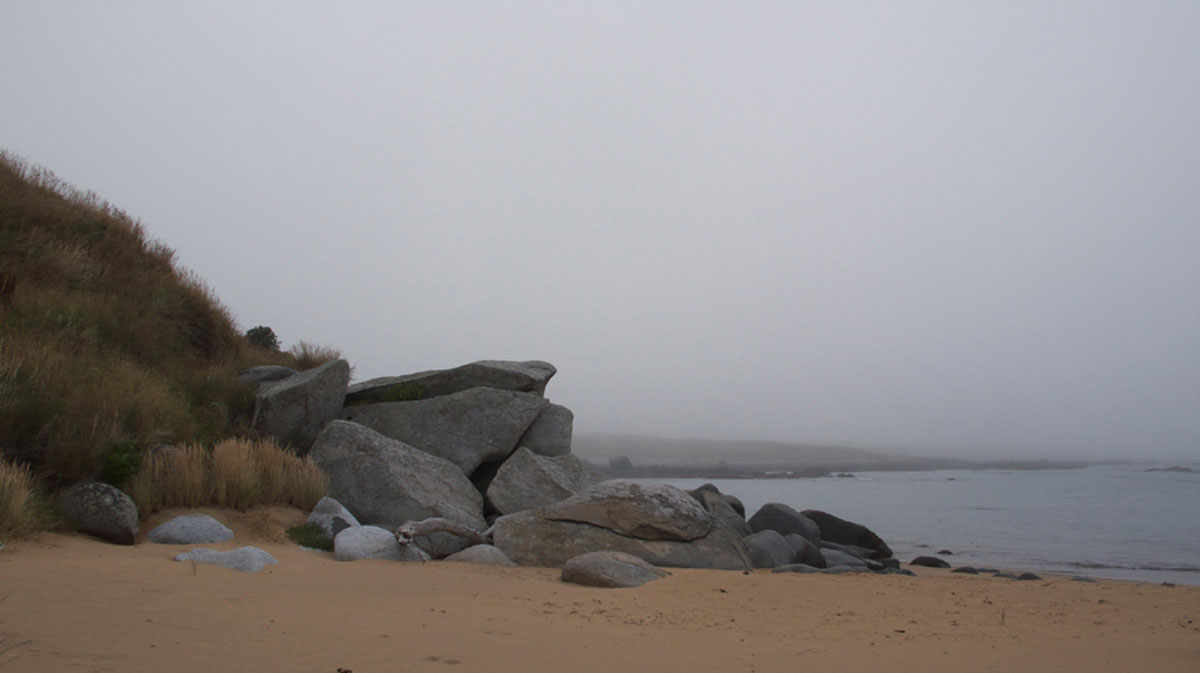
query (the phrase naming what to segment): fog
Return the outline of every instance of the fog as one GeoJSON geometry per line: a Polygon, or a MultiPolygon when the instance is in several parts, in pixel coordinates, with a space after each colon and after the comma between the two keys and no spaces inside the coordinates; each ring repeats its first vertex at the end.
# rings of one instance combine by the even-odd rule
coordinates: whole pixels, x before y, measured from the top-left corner
{"type": "Polygon", "coordinates": [[[1200,65],[1200,4],[1194,2],[820,3],[291,3],[92,3],[6,0],[0,7],[0,146],[127,210],[210,284],[243,328],[270,325],[286,345],[302,339],[337,346],[355,366],[357,380],[491,359],[547,359],[560,369],[547,394],[576,412],[576,431],[851,444],[937,455],[1200,459],[1200,65]]]}

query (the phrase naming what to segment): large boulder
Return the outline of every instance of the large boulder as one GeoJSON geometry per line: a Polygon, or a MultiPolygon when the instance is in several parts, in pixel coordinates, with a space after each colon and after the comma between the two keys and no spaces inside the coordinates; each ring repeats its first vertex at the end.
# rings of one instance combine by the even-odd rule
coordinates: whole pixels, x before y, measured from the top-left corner
{"type": "Polygon", "coordinates": [[[336,420],[329,423],[317,438],[310,456],[330,477],[329,494],[346,506],[361,523],[380,525],[392,530],[405,523],[433,517],[443,517],[477,530],[486,528],[483,518],[482,497],[458,467],[447,461],[352,422],[336,420]]]}
{"type": "Polygon", "coordinates": [[[665,484],[624,479],[618,479],[599,483],[574,496],[545,507],[538,512],[541,517],[548,520],[584,523],[635,538],[650,540],[690,541],[706,536],[713,528],[711,518],[699,503],[680,489],[665,484]]]}
{"type": "Polygon", "coordinates": [[[435,559],[443,558],[475,545],[484,544],[487,538],[483,533],[442,517],[433,517],[418,521],[408,522],[395,531],[395,535],[402,545],[415,545],[435,559]]]}
{"type": "Polygon", "coordinates": [[[357,519],[347,508],[334,498],[326,496],[320,499],[314,507],[305,523],[315,524],[321,527],[327,536],[331,539],[346,528],[362,525],[357,519]]]}
{"type": "Polygon", "coordinates": [[[62,513],[79,531],[110,542],[128,545],[134,544],[138,529],[138,514],[136,506],[128,495],[111,485],[97,482],[76,484],[65,490],[59,497],[58,504],[62,513]]]}
{"type": "Polygon", "coordinates": [[[192,514],[176,517],[152,529],[147,535],[147,540],[152,543],[167,544],[197,544],[221,542],[234,538],[234,532],[209,515],[203,514],[192,514]]]}
{"type": "Polygon", "coordinates": [[[665,577],[668,573],[653,566],[639,558],[625,553],[612,551],[599,551],[586,553],[568,560],[562,568],[561,581],[588,586],[607,588],[624,588],[635,587],[665,577]]]}
{"type": "Polygon", "coordinates": [[[821,547],[815,544],[811,541],[798,534],[787,534],[785,539],[793,549],[795,562],[801,564],[817,568],[823,568],[827,567],[827,563],[823,555],[821,547]]]}
{"type": "Polygon", "coordinates": [[[350,368],[346,361],[340,359],[280,380],[261,384],[257,390],[255,410],[251,424],[253,429],[264,435],[273,437],[302,454],[308,451],[322,427],[340,413],[350,375],[350,368]]]}
{"type": "Polygon", "coordinates": [[[747,536],[753,532],[744,518],[734,506],[741,504],[735,497],[722,494],[713,487],[713,490],[707,490],[697,489],[687,492],[703,506],[713,520],[715,525],[721,525],[742,536],[747,536]]]}
{"type": "Polygon", "coordinates": [[[574,415],[571,410],[558,404],[550,403],[542,410],[519,440],[517,444],[528,448],[535,454],[546,456],[560,456],[570,453],[572,440],[574,415]]]}
{"type": "Polygon", "coordinates": [[[588,552],[609,550],[625,552],[657,566],[746,570],[751,568],[743,539],[722,526],[714,527],[707,535],[687,541],[656,539],[644,539],[623,534],[588,523],[543,518],[540,508],[497,518],[493,529],[495,545],[518,565],[549,567],[560,567],[570,559],[588,552]]]}
{"type": "Polygon", "coordinates": [[[710,493],[721,498],[740,516],[744,519],[746,510],[743,503],[736,496],[721,493],[717,486],[711,483],[705,483],[693,490],[687,491],[692,496],[703,503],[702,493],[710,493]]]}
{"type": "Polygon", "coordinates": [[[595,484],[595,479],[578,458],[570,454],[553,457],[537,455],[527,447],[521,447],[502,464],[488,485],[486,492],[487,500],[499,514],[508,514],[558,502],[574,495],[595,484]]]}
{"type": "Polygon", "coordinates": [[[529,392],[542,397],[547,383],[557,370],[552,364],[540,361],[527,361],[523,362],[484,360],[445,370],[435,370],[393,377],[382,377],[355,384],[346,391],[345,406],[427,399],[453,394],[477,387],[486,387],[521,392],[529,392]]]}
{"type": "Polygon", "coordinates": [[[821,531],[814,521],[787,505],[779,503],[767,503],[760,508],[748,521],[750,527],[753,531],[774,530],[782,535],[797,534],[809,540],[815,544],[819,544],[821,539],[821,531]]]}
{"type": "Polygon", "coordinates": [[[822,511],[814,510],[806,510],[801,513],[812,520],[820,530],[820,539],[842,544],[853,545],[866,548],[874,551],[874,558],[888,558],[893,555],[892,551],[884,541],[871,530],[860,524],[844,520],[822,511]]]}
{"type": "Polygon", "coordinates": [[[203,548],[196,548],[188,552],[179,554],[174,557],[174,561],[190,561],[196,563],[210,564],[244,572],[257,572],[267,565],[280,563],[271,554],[259,548],[251,546],[246,546],[235,550],[221,551],[203,548]]]}
{"type": "Polygon", "coordinates": [[[424,562],[430,560],[429,555],[415,545],[401,545],[392,531],[375,526],[365,525],[342,530],[334,539],[334,558],[338,561],[352,561],[370,558],[409,562],[424,562]]]}
{"type": "Polygon", "coordinates": [[[484,387],[476,387],[461,392],[425,400],[370,404],[345,408],[341,418],[369,427],[382,434],[454,463],[466,475],[471,475],[480,464],[505,458],[516,449],[518,441],[548,402],[537,394],[484,387]]]}
{"type": "Polygon", "coordinates": [[[781,534],[773,530],[764,530],[747,536],[744,540],[747,546],[751,563],[754,568],[772,568],[793,563],[795,552],[793,548],[781,534]]]}

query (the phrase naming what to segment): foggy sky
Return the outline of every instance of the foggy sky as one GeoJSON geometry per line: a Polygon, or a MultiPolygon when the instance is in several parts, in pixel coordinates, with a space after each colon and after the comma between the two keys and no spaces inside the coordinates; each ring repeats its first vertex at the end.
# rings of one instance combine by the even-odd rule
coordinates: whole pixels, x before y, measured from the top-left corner
{"type": "Polygon", "coordinates": [[[560,368],[547,394],[576,413],[576,430],[906,447],[929,454],[1200,458],[1200,8],[1196,2],[542,3],[101,3],[6,0],[0,7],[0,145],[127,210],[210,284],[244,328],[269,324],[287,345],[303,339],[337,346],[356,367],[357,380],[488,359],[546,359],[560,368]]]}

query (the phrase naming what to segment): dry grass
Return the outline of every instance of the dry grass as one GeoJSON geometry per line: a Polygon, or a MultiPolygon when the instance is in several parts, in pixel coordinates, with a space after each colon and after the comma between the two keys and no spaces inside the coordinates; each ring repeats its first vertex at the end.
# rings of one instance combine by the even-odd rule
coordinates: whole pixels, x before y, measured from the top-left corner
{"type": "Polygon", "coordinates": [[[0,459],[0,542],[16,538],[40,528],[45,523],[45,508],[39,496],[33,476],[28,466],[20,466],[9,461],[0,459]]]}
{"type": "Polygon", "coordinates": [[[335,360],[342,359],[342,353],[337,349],[327,346],[307,342],[303,340],[290,348],[288,352],[295,360],[296,368],[300,370],[311,369],[335,360]]]}
{"type": "Polygon", "coordinates": [[[174,506],[193,507],[209,505],[243,510],[260,505],[288,505],[310,510],[327,491],[329,477],[308,458],[300,458],[271,441],[250,441],[239,439],[229,439],[217,443],[211,450],[200,446],[161,449],[146,457],[139,472],[130,479],[126,488],[143,518],[154,511],[174,506]]]}

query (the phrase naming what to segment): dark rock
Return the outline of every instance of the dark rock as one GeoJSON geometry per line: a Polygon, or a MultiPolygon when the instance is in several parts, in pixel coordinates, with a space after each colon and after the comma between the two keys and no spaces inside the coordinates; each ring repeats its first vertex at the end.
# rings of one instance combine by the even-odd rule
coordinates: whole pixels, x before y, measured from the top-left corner
{"type": "Polygon", "coordinates": [[[517,565],[498,548],[489,544],[481,544],[472,546],[446,557],[445,561],[461,562],[482,565],[509,567],[517,565]]]}
{"type": "Polygon", "coordinates": [[[1017,575],[1016,580],[1027,581],[1042,580],[1043,578],[1036,574],[1031,572],[1022,572],[1021,574],[1017,575]]]}
{"type": "Polygon", "coordinates": [[[1071,581],[1090,583],[1094,583],[1097,581],[1091,577],[1085,576],[1078,576],[1078,575],[1070,578],[1071,581]]]}
{"type": "Polygon", "coordinates": [[[483,530],[482,497],[458,468],[452,463],[382,435],[366,427],[345,421],[331,421],[321,433],[313,447],[311,457],[330,477],[329,494],[343,504],[363,524],[377,524],[392,530],[404,523],[434,517],[443,517],[477,530],[483,530]]]}
{"type": "Polygon", "coordinates": [[[486,496],[493,509],[500,514],[508,514],[555,503],[577,494],[596,483],[592,475],[577,457],[569,454],[553,457],[537,455],[525,447],[521,447],[501,465],[487,487],[486,496]]]}
{"type": "Polygon", "coordinates": [[[722,525],[739,535],[746,536],[752,533],[751,529],[746,521],[732,505],[736,498],[711,491],[700,491],[699,489],[686,492],[697,500],[705,509],[713,520],[714,525],[722,525]]]}
{"type": "Polygon", "coordinates": [[[552,457],[570,454],[573,431],[573,412],[569,409],[551,402],[541,411],[516,444],[527,448],[537,455],[552,457]]]}
{"type": "Polygon", "coordinates": [[[941,555],[953,555],[953,552],[947,549],[943,549],[936,552],[936,554],[941,555]]]}
{"type": "Polygon", "coordinates": [[[817,568],[803,564],[790,564],[773,568],[771,572],[780,573],[821,574],[843,574],[867,572],[867,568],[860,566],[832,566],[824,568],[817,568]]]}
{"type": "Polygon", "coordinates": [[[712,520],[700,504],[680,489],[662,483],[617,479],[595,485],[576,495],[543,508],[539,513],[543,519],[584,523],[610,530],[622,535],[648,540],[691,541],[705,536],[713,529],[712,520]]]}
{"type": "Polygon", "coordinates": [[[820,533],[820,539],[838,543],[858,546],[873,550],[875,559],[892,557],[892,551],[880,537],[863,525],[841,519],[833,515],[817,510],[806,510],[801,513],[816,524],[820,533]]]}
{"type": "Polygon", "coordinates": [[[174,561],[190,561],[196,563],[210,564],[244,572],[257,572],[267,565],[280,563],[272,555],[261,549],[251,546],[246,546],[234,550],[220,551],[203,548],[196,548],[188,552],[179,554],[174,557],[174,561]]]}
{"type": "Polygon", "coordinates": [[[417,521],[406,522],[396,530],[395,535],[402,546],[415,545],[435,559],[440,559],[464,550],[472,546],[486,543],[486,536],[479,531],[442,517],[432,517],[417,521]]]}
{"type": "Polygon", "coordinates": [[[256,395],[256,404],[251,426],[256,432],[276,439],[303,454],[309,450],[322,427],[340,412],[350,375],[349,364],[344,360],[336,360],[281,380],[261,384],[256,395]]]}
{"type": "Polygon", "coordinates": [[[332,539],[345,528],[361,525],[355,516],[336,499],[327,496],[321,498],[314,507],[305,523],[315,523],[323,529],[328,537],[332,539]]]}
{"type": "Polygon", "coordinates": [[[900,568],[887,567],[882,571],[882,574],[897,574],[911,576],[916,576],[916,573],[908,569],[900,568]]]}
{"type": "Polygon", "coordinates": [[[996,572],[991,576],[998,578],[1013,579],[1017,579],[1017,576],[1015,574],[1007,572],[996,572]]]}
{"type": "Polygon", "coordinates": [[[911,561],[909,565],[921,566],[935,568],[951,568],[950,564],[943,560],[942,559],[930,556],[919,556],[911,561]]]}
{"type": "Polygon", "coordinates": [[[751,563],[754,568],[772,568],[793,563],[795,556],[795,550],[784,537],[774,530],[764,530],[745,537],[744,541],[747,546],[751,563]]]}
{"type": "Polygon", "coordinates": [[[136,506],[128,495],[111,485],[97,482],[76,484],[58,495],[58,503],[62,514],[79,531],[113,543],[129,545],[134,544],[138,529],[138,515],[136,506]]]}
{"type": "Polygon", "coordinates": [[[954,568],[951,572],[955,573],[977,575],[980,573],[976,568],[968,566],[961,566],[963,567],[954,568]]]}
{"type": "Polygon", "coordinates": [[[794,553],[793,557],[795,562],[818,568],[824,568],[828,566],[826,560],[820,547],[809,540],[800,535],[794,533],[786,535],[785,539],[792,548],[794,553]]]}
{"type": "Polygon", "coordinates": [[[415,545],[400,545],[393,532],[377,526],[366,525],[344,529],[334,539],[334,558],[338,561],[351,561],[372,558],[409,562],[422,562],[430,560],[429,555],[415,545]]]}
{"type": "Polygon", "coordinates": [[[1169,472],[1186,473],[1191,474],[1196,473],[1196,471],[1186,466],[1170,466],[1172,467],[1158,468],[1151,468],[1144,471],[1149,472],[1169,472]]]}
{"type": "Polygon", "coordinates": [[[822,534],[816,522],[787,505],[779,503],[766,503],[748,521],[751,529],[756,532],[764,530],[775,530],[782,535],[797,534],[816,544],[820,544],[822,534]]]}
{"type": "Polygon", "coordinates": [[[562,566],[561,581],[575,584],[606,588],[624,588],[635,587],[664,577],[669,574],[630,554],[613,551],[597,551],[583,554],[570,559],[562,566]]]}
{"type": "Polygon", "coordinates": [[[197,544],[221,542],[234,538],[234,532],[222,524],[211,516],[204,514],[191,514],[177,517],[154,528],[147,535],[147,540],[152,543],[167,544],[197,544]]]}
{"type": "Polygon", "coordinates": [[[886,568],[896,569],[900,569],[900,563],[899,559],[893,558],[886,558],[884,559],[879,559],[878,562],[886,568]]]}
{"type": "Polygon", "coordinates": [[[702,502],[704,501],[699,494],[707,492],[719,496],[744,519],[746,515],[746,511],[743,503],[736,496],[721,493],[717,487],[711,483],[706,483],[696,488],[687,492],[702,502]]]}
{"type": "Polygon", "coordinates": [[[461,392],[425,400],[372,404],[350,407],[342,411],[342,418],[369,427],[382,434],[454,463],[466,475],[471,475],[481,464],[506,459],[517,447],[517,442],[548,402],[537,394],[484,387],[476,387],[461,392]]]}
{"type": "MultiPolygon", "coordinates": [[[[835,549],[826,548],[822,548],[822,554],[826,560],[827,567],[837,567],[841,566],[858,568],[862,570],[872,570],[867,560],[856,555],[835,549]]],[[[876,569],[882,569],[883,566],[876,564],[876,569]]]]}
{"type": "Polygon", "coordinates": [[[461,392],[475,387],[486,387],[519,392],[529,392],[542,397],[547,383],[556,372],[556,368],[549,363],[538,361],[517,362],[507,361],[479,361],[451,369],[421,372],[402,376],[377,378],[353,385],[346,391],[345,402],[346,406],[436,398],[461,392]]]}
{"type": "Polygon", "coordinates": [[[252,367],[242,371],[238,374],[238,380],[243,383],[252,383],[257,384],[278,381],[297,374],[296,370],[283,366],[266,365],[260,366],[252,367]]]}

